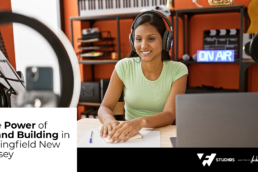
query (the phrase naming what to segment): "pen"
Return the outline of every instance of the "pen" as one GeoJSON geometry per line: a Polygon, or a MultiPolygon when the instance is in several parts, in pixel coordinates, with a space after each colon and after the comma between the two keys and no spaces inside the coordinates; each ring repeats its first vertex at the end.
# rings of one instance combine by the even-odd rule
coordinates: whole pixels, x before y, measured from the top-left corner
{"type": "Polygon", "coordinates": [[[91,137],[89,143],[92,143],[92,136],[93,130],[91,133],[91,137]]]}

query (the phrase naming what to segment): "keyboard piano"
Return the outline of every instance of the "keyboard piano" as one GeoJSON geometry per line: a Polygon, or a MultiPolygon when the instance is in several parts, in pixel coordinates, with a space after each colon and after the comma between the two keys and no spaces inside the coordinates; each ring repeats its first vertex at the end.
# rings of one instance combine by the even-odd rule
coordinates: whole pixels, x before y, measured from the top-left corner
{"type": "Polygon", "coordinates": [[[131,13],[140,12],[153,9],[157,6],[162,5],[167,5],[167,1],[171,1],[169,0],[78,0],[78,4],[79,12],[80,16],[92,16],[101,15],[116,14],[131,13]]]}

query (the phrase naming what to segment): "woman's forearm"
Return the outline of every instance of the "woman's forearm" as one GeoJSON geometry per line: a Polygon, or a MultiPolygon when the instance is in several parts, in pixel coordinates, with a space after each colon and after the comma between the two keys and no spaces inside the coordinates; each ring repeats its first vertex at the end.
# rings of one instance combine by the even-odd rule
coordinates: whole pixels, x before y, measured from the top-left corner
{"type": "Polygon", "coordinates": [[[114,121],[116,120],[114,116],[112,111],[108,108],[104,106],[100,106],[98,112],[98,117],[102,124],[109,122],[114,121]]]}
{"type": "Polygon", "coordinates": [[[143,127],[152,128],[160,127],[162,126],[169,125],[173,123],[175,119],[175,115],[168,111],[163,112],[159,113],[158,113],[154,115],[145,117],[141,117],[140,116],[139,121],[140,119],[143,125],[143,127]]]}

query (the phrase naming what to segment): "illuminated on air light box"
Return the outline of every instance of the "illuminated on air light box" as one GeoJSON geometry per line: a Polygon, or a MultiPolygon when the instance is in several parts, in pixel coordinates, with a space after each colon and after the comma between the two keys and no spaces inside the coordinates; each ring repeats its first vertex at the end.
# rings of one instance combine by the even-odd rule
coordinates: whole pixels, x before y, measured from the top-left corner
{"type": "Polygon", "coordinates": [[[234,62],[234,50],[198,50],[197,53],[197,62],[234,62]]]}

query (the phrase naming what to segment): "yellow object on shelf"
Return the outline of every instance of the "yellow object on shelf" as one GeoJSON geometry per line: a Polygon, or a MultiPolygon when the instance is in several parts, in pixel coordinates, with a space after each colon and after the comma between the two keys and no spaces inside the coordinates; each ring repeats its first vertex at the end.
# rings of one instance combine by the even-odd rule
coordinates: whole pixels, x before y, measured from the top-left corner
{"type": "Polygon", "coordinates": [[[235,0],[208,0],[208,1],[211,6],[226,5],[232,5],[234,1],[235,0]]]}
{"type": "Polygon", "coordinates": [[[258,33],[258,0],[253,0],[249,3],[248,8],[248,14],[250,18],[251,23],[250,24],[249,29],[248,27],[247,33],[258,33]]]}

